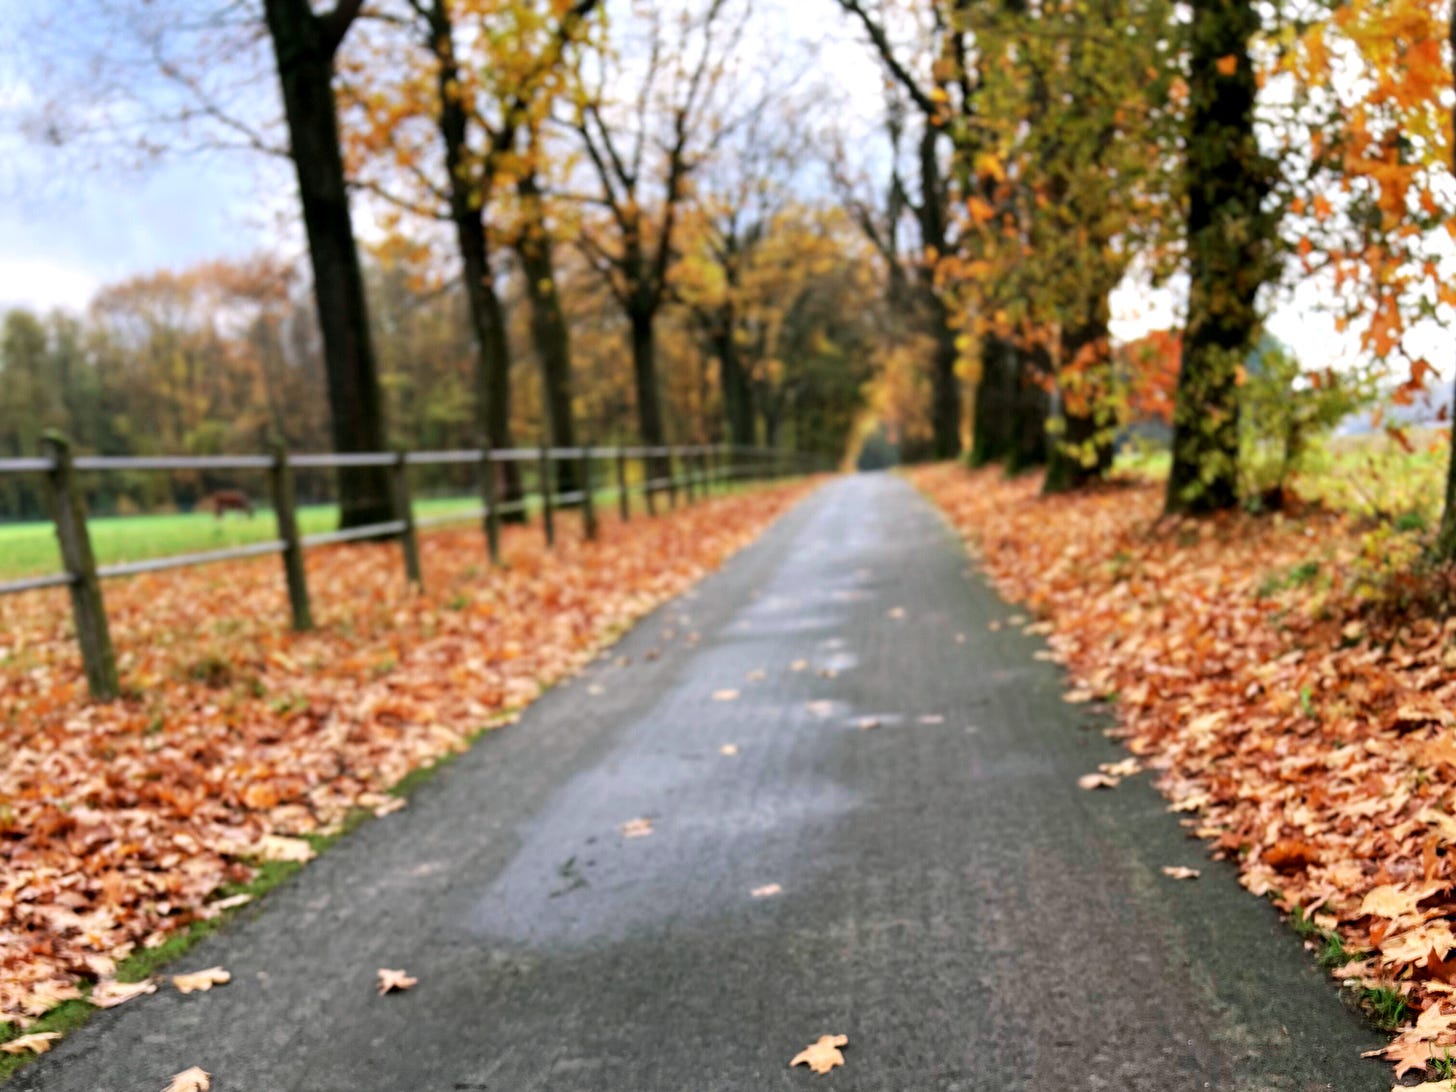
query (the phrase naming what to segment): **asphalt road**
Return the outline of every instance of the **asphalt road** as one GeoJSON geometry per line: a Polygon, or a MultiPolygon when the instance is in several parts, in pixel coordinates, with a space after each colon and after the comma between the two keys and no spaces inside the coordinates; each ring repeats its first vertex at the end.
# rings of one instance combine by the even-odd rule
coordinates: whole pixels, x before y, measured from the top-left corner
{"type": "Polygon", "coordinates": [[[418,791],[405,811],[365,826],[176,969],[226,965],[233,984],[189,997],[168,989],[99,1016],[14,1080],[33,1092],[158,1092],[173,1074],[195,1064],[213,1073],[213,1092],[739,1092],[818,1088],[880,1092],[1051,1090],[1387,1090],[1388,1069],[1357,1055],[1382,1040],[1352,1011],[1269,906],[1240,890],[1230,866],[1207,862],[1141,774],[1109,793],[1078,790],[1076,778],[1121,754],[1084,710],[1062,703],[1058,668],[1034,658],[1036,639],[987,624],[1014,614],[972,574],[953,534],[907,484],[887,476],[859,476],[828,484],[693,594],[656,613],[581,677],[559,688],[418,791]],[[846,1065],[821,1078],[787,1063],[822,1034],[847,1034],[846,1065]],[[410,993],[376,997],[375,971],[400,967],[420,979],[410,993]],[[1199,881],[1175,882],[1160,873],[1174,863],[1204,868],[1199,881]],[[622,824],[650,819],[650,835],[624,837],[622,824]]]}

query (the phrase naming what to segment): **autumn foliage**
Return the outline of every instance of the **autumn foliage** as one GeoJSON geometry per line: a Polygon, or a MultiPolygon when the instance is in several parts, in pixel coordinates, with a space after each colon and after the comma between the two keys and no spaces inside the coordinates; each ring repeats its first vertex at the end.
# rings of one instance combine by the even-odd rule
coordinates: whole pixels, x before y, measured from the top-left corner
{"type": "Polygon", "coordinates": [[[305,836],[336,831],[360,807],[383,813],[403,803],[385,793],[411,771],[464,748],[478,731],[508,721],[553,682],[571,675],[627,624],[696,581],[746,543],[803,491],[786,486],[719,498],[661,519],[604,520],[599,542],[581,540],[570,522],[547,552],[536,529],[508,528],[502,570],[489,570],[478,530],[441,532],[420,541],[428,588],[407,587],[393,545],[322,549],[307,558],[319,629],[302,635],[288,630],[282,580],[272,559],[145,576],[106,586],[107,604],[127,698],[108,705],[88,703],[63,591],[1,598],[0,742],[7,756],[0,785],[0,1018],[22,1026],[91,983],[111,980],[120,960],[219,910],[215,895],[228,882],[248,882],[260,860],[311,856],[305,836]]]}

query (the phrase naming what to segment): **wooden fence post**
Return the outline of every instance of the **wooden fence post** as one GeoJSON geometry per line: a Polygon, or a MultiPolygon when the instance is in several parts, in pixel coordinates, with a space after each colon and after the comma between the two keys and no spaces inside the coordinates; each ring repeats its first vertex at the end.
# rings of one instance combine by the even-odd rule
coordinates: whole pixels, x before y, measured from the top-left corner
{"type": "Polygon", "coordinates": [[[583,524],[586,539],[594,541],[598,538],[598,527],[593,492],[594,488],[591,464],[591,448],[583,445],[579,463],[578,479],[583,496],[582,505],[583,524]]]}
{"type": "Polygon", "coordinates": [[[680,456],[680,465],[684,482],[684,496],[686,504],[691,505],[695,498],[696,489],[695,476],[693,470],[692,452],[686,449],[680,456]]]}
{"type": "Polygon", "coordinates": [[[78,643],[91,696],[98,701],[110,701],[119,697],[119,681],[93,552],[87,525],[84,498],[76,480],[69,441],[59,432],[47,432],[43,442],[43,452],[54,466],[45,474],[46,491],[65,569],[72,579],[69,586],[78,643]]]}
{"type": "Polygon", "coordinates": [[[716,479],[716,446],[710,444],[706,449],[703,457],[707,482],[708,491],[711,496],[716,479]]]}
{"type": "Polygon", "coordinates": [[[616,473],[618,492],[618,504],[620,517],[623,522],[627,522],[630,518],[630,498],[628,490],[627,471],[627,462],[625,448],[619,444],[616,455],[616,473]]]}
{"type": "Polygon", "coordinates": [[[678,493],[676,460],[674,450],[669,446],[664,461],[667,471],[667,485],[669,508],[674,510],[678,504],[678,493]]]}
{"type": "Polygon", "coordinates": [[[644,456],[640,459],[644,477],[644,497],[647,514],[651,517],[655,517],[656,513],[655,481],[654,472],[656,465],[656,459],[650,456],[644,456]]]}
{"type": "Polygon", "coordinates": [[[500,539],[501,523],[498,501],[497,467],[492,457],[493,453],[488,441],[482,441],[482,475],[481,482],[483,503],[485,507],[484,526],[487,542],[489,560],[492,566],[500,566],[500,539]]]}
{"type": "Polygon", "coordinates": [[[294,478],[287,456],[286,448],[281,440],[274,440],[270,445],[273,462],[269,472],[270,490],[279,539],[285,544],[282,554],[290,606],[292,628],[299,633],[313,629],[307,586],[303,552],[296,515],[294,478]]]}
{"type": "Polygon", "coordinates": [[[407,579],[413,584],[422,584],[422,579],[417,537],[409,486],[405,451],[398,451],[390,470],[394,506],[404,526],[400,534],[401,545],[407,579]]]}
{"type": "Polygon", "coordinates": [[[550,451],[544,443],[540,449],[540,456],[538,476],[538,484],[542,499],[542,518],[546,544],[548,548],[555,545],[553,497],[555,485],[551,471],[550,451]]]}

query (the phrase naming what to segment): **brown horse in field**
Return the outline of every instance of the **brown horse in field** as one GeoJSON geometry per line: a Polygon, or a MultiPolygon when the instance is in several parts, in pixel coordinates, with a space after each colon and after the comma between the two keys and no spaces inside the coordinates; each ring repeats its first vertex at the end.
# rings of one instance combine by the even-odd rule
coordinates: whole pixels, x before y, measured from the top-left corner
{"type": "Polygon", "coordinates": [[[254,507],[248,496],[240,490],[220,490],[211,494],[200,503],[199,507],[205,510],[210,508],[220,521],[226,511],[233,510],[244,512],[251,518],[254,514],[254,507]]]}

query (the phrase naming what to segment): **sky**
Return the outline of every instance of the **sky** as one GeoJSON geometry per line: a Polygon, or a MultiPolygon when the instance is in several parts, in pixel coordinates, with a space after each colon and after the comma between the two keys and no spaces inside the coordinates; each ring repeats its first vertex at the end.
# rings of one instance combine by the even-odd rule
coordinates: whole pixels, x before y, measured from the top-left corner
{"type": "MultiPolygon", "coordinates": [[[[36,126],[47,121],[39,89],[48,69],[35,50],[45,50],[56,26],[31,34],[36,11],[49,10],[52,0],[0,0],[0,309],[14,305],[81,310],[103,284],[159,269],[178,269],[210,259],[246,256],[260,249],[297,249],[292,175],[286,163],[255,152],[196,152],[170,155],[139,166],[110,151],[85,145],[58,149],[37,138],[36,126]]],[[[794,42],[814,42],[815,70],[838,97],[831,109],[868,130],[882,106],[882,75],[866,46],[833,0],[760,0],[756,26],[745,48],[792,52],[794,42]]],[[[1268,330],[1294,348],[1308,368],[1352,361],[1358,353],[1350,336],[1336,333],[1332,317],[1321,312],[1318,288],[1307,285],[1272,308],[1268,330]]],[[[1177,292],[1127,284],[1114,298],[1114,335],[1123,340],[1177,323],[1177,292]]],[[[70,7],[65,32],[76,59],[105,52],[104,18],[90,16],[112,0],[85,0],[70,7]]],[[[1443,331],[1431,331],[1427,338],[1431,359],[1448,377],[1456,367],[1456,355],[1443,331]]],[[[273,110],[277,91],[262,81],[243,89],[255,109],[273,110]]],[[[615,7],[631,0],[609,0],[615,7]]]]}

